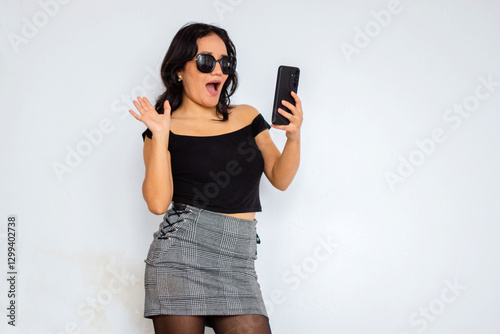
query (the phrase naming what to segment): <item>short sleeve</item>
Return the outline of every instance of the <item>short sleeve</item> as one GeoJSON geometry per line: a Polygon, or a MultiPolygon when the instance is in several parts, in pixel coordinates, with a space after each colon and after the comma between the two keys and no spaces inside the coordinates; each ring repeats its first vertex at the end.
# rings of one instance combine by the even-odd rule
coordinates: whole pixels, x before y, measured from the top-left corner
{"type": "Polygon", "coordinates": [[[144,142],[145,140],[146,135],[148,138],[152,139],[152,133],[149,129],[150,128],[146,129],[142,134],[143,140],[144,142]]]}
{"type": "Polygon", "coordinates": [[[258,135],[261,132],[267,129],[270,129],[271,127],[265,120],[263,116],[259,112],[259,115],[255,117],[252,123],[252,130],[254,137],[258,135]]]}

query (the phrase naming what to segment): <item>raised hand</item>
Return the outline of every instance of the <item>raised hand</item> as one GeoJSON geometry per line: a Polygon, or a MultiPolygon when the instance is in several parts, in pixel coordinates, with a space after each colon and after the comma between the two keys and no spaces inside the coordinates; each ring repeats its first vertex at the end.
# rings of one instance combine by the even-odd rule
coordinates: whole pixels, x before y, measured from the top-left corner
{"type": "Polygon", "coordinates": [[[287,101],[283,100],[282,104],[290,110],[291,114],[287,112],[281,108],[278,108],[278,112],[291,122],[287,125],[276,125],[272,124],[271,127],[278,129],[285,130],[286,132],[287,139],[295,140],[300,138],[300,129],[303,119],[303,113],[302,108],[301,101],[296,93],[292,91],[291,94],[295,101],[295,106],[291,103],[287,101]]]}
{"type": "Polygon", "coordinates": [[[140,114],[141,115],[136,114],[132,109],[128,111],[138,120],[144,123],[151,131],[154,134],[162,136],[163,135],[168,135],[170,129],[171,113],[171,108],[168,100],[165,101],[164,106],[164,113],[160,115],[146,97],[137,97],[137,101],[133,101],[134,106],[136,107],[140,114]]]}

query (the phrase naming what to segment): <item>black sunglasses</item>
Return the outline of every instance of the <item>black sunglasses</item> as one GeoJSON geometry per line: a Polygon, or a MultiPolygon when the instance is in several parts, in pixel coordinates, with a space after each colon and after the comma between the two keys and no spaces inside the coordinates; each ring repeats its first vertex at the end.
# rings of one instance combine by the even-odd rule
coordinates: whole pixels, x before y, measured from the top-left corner
{"type": "Polygon", "coordinates": [[[196,60],[197,69],[203,73],[211,73],[215,68],[217,62],[219,62],[221,69],[224,74],[229,75],[234,74],[236,67],[237,62],[235,57],[227,56],[223,56],[221,59],[217,60],[212,55],[208,54],[199,54],[192,60],[196,60]]]}

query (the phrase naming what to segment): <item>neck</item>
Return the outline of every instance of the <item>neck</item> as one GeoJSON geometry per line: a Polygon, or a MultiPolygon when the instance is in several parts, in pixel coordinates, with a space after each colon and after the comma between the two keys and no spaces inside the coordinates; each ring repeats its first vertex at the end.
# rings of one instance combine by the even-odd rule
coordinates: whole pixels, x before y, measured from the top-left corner
{"type": "Polygon", "coordinates": [[[191,118],[196,118],[200,119],[205,118],[212,119],[217,118],[216,113],[216,107],[208,107],[201,105],[190,99],[184,94],[182,102],[180,106],[176,111],[185,116],[191,118]]]}

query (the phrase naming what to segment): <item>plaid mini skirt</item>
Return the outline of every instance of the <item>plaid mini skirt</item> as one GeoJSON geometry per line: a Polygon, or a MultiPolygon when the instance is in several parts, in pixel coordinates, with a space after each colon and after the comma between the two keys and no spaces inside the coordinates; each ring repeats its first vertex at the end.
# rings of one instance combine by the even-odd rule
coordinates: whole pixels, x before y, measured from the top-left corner
{"type": "Polygon", "coordinates": [[[146,259],[145,278],[145,298],[144,317],[150,318],[156,315],[227,315],[258,314],[267,315],[254,265],[257,245],[256,220],[247,220],[213,212],[184,204],[174,203],[164,216],[158,231],[156,231],[146,259]]]}

